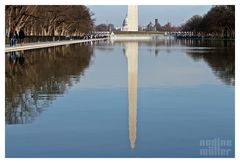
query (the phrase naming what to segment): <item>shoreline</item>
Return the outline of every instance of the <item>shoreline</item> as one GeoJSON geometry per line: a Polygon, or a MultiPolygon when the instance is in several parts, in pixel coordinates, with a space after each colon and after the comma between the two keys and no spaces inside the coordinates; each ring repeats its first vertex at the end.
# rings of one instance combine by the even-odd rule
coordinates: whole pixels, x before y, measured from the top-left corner
{"type": "Polygon", "coordinates": [[[19,51],[24,50],[29,50],[43,48],[51,47],[55,46],[59,46],[71,44],[81,43],[97,41],[103,41],[109,39],[107,38],[99,38],[101,39],[96,39],[80,40],[76,40],[60,41],[51,41],[45,42],[29,43],[24,44],[26,45],[20,46],[19,44],[16,46],[12,46],[12,47],[5,45],[5,52],[19,51]]]}

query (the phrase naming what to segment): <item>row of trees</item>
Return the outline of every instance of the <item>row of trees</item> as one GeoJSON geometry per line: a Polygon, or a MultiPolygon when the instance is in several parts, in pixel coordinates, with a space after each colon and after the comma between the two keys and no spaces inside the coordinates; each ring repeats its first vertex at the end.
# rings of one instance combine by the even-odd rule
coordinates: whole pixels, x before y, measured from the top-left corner
{"type": "Polygon", "coordinates": [[[52,36],[59,35],[57,36],[80,35],[93,29],[94,21],[91,17],[93,15],[86,6],[78,5],[63,5],[65,6],[59,5],[7,5],[5,8],[5,20],[6,34],[10,33],[11,28],[16,27],[16,31],[24,27],[24,29],[27,35],[44,36],[52,36]]]}
{"type": "Polygon", "coordinates": [[[183,25],[182,26],[182,31],[191,31],[195,33],[195,34],[200,33],[206,35],[212,35],[216,37],[225,37],[234,38],[235,36],[235,6],[233,5],[221,5],[219,6],[213,6],[208,12],[208,13],[202,16],[198,15],[196,15],[192,17],[183,25]]]}
{"type": "Polygon", "coordinates": [[[100,24],[96,26],[95,29],[97,31],[116,31],[116,29],[113,24],[107,24],[109,25],[105,24],[100,24]]]}

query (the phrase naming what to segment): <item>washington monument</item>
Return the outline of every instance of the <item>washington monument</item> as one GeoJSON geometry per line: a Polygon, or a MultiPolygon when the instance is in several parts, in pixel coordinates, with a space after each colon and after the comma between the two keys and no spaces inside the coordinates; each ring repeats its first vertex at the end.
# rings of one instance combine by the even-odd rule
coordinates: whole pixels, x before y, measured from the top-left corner
{"type": "Polygon", "coordinates": [[[126,18],[125,19],[123,23],[123,31],[138,31],[138,6],[136,5],[128,5],[128,13],[126,18]]]}
{"type": "Polygon", "coordinates": [[[128,5],[128,31],[138,31],[138,6],[136,5],[128,5]]]}

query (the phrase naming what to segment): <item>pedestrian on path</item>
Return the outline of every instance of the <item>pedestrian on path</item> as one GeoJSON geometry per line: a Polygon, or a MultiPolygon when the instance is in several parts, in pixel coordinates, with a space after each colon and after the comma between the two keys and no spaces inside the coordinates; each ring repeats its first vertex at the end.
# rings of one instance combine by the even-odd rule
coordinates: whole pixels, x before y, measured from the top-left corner
{"type": "Polygon", "coordinates": [[[17,42],[18,35],[16,29],[16,28],[14,25],[11,29],[9,36],[10,40],[10,46],[16,46],[17,42]]]}
{"type": "Polygon", "coordinates": [[[21,28],[19,32],[19,40],[21,47],[24,43],[25,33],[24,32],[24,28],[21,28]]]}

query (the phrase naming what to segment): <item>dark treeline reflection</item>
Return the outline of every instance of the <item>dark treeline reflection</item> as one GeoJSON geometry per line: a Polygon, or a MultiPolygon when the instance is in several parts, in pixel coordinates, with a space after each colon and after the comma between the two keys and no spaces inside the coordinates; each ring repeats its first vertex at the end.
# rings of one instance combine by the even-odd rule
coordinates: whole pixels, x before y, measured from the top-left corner
{"type": "Polygon", "coordinates": [[[202,60],[206,62],[212,70],[216,76],[222,80],[225,84],[230,85],[235,85],[235,42],[233,41],[222,41],[218,40],[214,41],[212,40],[182,40],[167,39],[163,40],[159,40],[154,42],[152,42],[147,41],[139,43],[140,47],[142,45],[146,45],[152,47],[154,47],[154,49],[147,49],[151,52],[154,51],[155,56],[161,55],[161,51],[165,51],[165,52],[169,53],[172,51],[178,51],[182,50],[186,51],[187,55],[191,57],[195,62],[202,60]]]}
{"type": "Polygon", "coordinates": [[[37,116],[58,96],[64,93],[67,89],[69,87],[80,80],[80,76],[84,74],[84,70],[90,65],[91,58],[93,51],[90,46],[72,45],[64,46],[42,49],[30,51],[10,53],[6,55],[5,60],[6,65],[5,69],[6,73],[5,82],[6,94],[5,101],[5,118],[6,124],[30,123],[37,116]]]}
{"type": "Polygon", "coordinates": [[[190,42],[186,42],[184,43],[188,46],[199,47],[199,46],[204,47],[213,47],[209,49],[197,50],[195,49],[191,50],[187,50],[187,54],[195,61],[204,60],[209,66],[217,77],[221,79],[225,84],[230,85],[235,85],[235,49],[234,42],[230,41],[219,41],[215,42],[211,41],[199,41],[195,40],[190,42]]]}

